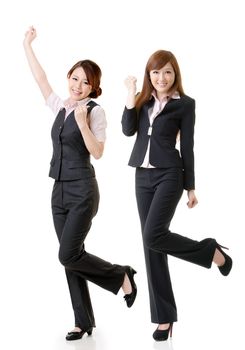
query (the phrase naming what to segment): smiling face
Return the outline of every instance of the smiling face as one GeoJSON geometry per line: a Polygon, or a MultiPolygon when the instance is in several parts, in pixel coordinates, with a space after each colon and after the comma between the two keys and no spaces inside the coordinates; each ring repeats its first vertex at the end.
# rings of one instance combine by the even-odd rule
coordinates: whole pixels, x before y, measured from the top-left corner
{"type": "Polygon", "coordinates": [[[75,69],[74,70],[68,79],[68,87],[71,99],[77,101],[84,99],[89,96],[92,90],[92,86],[88,83],[87,77],[82,67],[79,67],[75,69]]]}
{"type": "Polygon", "coordinates": [[[168,93],[173,85],[175,81],[175,73],[172,65],[169,61],[167,64],[160,69],[155,69],[150,71],[150,80],[156,92],[158,99],[160,100],[168,95],[168,93]]]}

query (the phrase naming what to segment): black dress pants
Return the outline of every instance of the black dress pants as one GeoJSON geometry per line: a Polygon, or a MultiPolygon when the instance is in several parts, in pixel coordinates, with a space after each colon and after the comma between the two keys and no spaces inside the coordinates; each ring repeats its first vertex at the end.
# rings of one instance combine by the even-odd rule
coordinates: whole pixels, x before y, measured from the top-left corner
{"type": "Polygon", "coordinates": [[[125,270],[122,266],[113,264],[99,258],[85,251],[84,241],[91,226],[92,220],[97,213],[99,201],[99,194],[96,177],[89,178],[72,181],[55,181],[52,194],[52,212],[55,229],[60,243],[59,254],[59,260],[65,268],[73,308],[75,317],[75,326],[85,329],[95,326],[95,321],[88,288],[87,281],[92,282],[105,289],[115,294],[117,294],[124,280],[125,270]]]}
{"type": "Polygon", "coordinates": [[[151,315],[151,319],[153,323],[167,323],[177,321],[177,311],[169,272],[167,254],[171,255],[178,258],[194,263],[207,268],[211,267],[214,254],[216,247],[216,240],[209,238],[205,239],[199,242],[169,231],[169,227],[178,203],[183,193],[183,173],[182,169],[176,168],[163,169],[159,168],[136,168],[136,195],[137,203],[141,224],[147,274],[149,291],[151,315]]]}

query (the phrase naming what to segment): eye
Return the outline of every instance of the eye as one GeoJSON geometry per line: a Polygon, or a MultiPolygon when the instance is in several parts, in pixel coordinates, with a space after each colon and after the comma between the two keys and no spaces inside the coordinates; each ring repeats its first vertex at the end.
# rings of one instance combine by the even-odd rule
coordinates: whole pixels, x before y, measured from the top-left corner
{"type": "Polygon", "coordinates": [[[72,81],[73,80],[77,81],[78,79],[76,77],[72,77],[72,81]]]}
{"type": "Polygon", "coordinates": [[[153,74],[158,74],[158,71],[157,70],[153,70],[152,73],[153,74]]]}

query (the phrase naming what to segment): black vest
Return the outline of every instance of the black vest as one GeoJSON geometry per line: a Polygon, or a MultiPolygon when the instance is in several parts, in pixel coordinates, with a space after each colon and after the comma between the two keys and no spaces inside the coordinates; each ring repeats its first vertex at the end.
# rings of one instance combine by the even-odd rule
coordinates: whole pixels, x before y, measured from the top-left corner
{"type": "MultiPolygon", "coordinates": [[[[65,121],[65,107],[59,111],[52,127],[51,134],[53,146],[53,155],[50,164],[49,176],[59,181],[63,181],[76,180],[95,176],[94,170],[92,165],[90,162],[90,154],[86,147],[81,133],[75,119],[74,110],[68,115],[65,121]]],[[[89,102],[88,114],[97,104],[94,101],[89,102]]]]}

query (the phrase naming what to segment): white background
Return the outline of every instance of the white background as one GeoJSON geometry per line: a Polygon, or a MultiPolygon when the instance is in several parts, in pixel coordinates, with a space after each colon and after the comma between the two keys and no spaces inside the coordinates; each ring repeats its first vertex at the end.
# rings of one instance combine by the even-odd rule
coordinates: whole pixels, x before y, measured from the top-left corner
{"type": "Polygon", "coordinates": [[[101,0],[87,1],[78,0],[52,1],[9,0],[1,5],[0,22],[1,131],[0,136],[1,168],[0,173],[1,179],[0,294],[0,349],[34,349],[38,350],[87,349],[91,350],[152,349],[196,350],[209,349],[240,349],[243,343],[244,279],[244,124],[244,19],[241,0],[175,1],[152,0],[110,1],[101,0]],[[172,50],[180,64],[185,92],[196,99],[196,130],[195,135],[196,183],[199,206],[189,211],[186,206],[186,193],[182,197],[171,227],[172,231],[197,239],[214,236],[220,244],[227,245],[234,260],[234,267],[229,278],[222,277],[215,265],[210,271],[170,257],[170,266],[179,315],[179,322],[175,324],[172,342],[154,343],[151,335],[156,326],[150,323],[149,305],[140,229],[134,194],[134,170],[126,165],[135,139],[122,135],[120,121],[125,102],[126,92],[123,81],[128,74],[137,76],[140,91],[146,60],[157,49],[172,50]],[[97,325],[93,336],[74,343],[66,343],[63,336],[73,327],[73,316],[64,271],[57,258],[58,245],[53,226],[50,207],[50,198],[53,180],[48,178],[49,162],[52,153],[50,135],[53,116],[46,106],[28,68],[22,44],[25,32],[30,24],[36,27],[38,36],[33,46],[54,90],[63,98],[67,97],[66,75],[71,66],[80,59],[90,58],[101,66],[103,73],[102,85],[103,93],[98,101],[105,109],[108,122],[107,141],[103,158],[93,162],[96,169],[101,195],[100,207],[85,245],[88,251],[114,263],[132,265],[137,271],[138,296],[132,309],[126,309],[122,291],[116,296],[90,284],[91,293],[97,325]]]}

